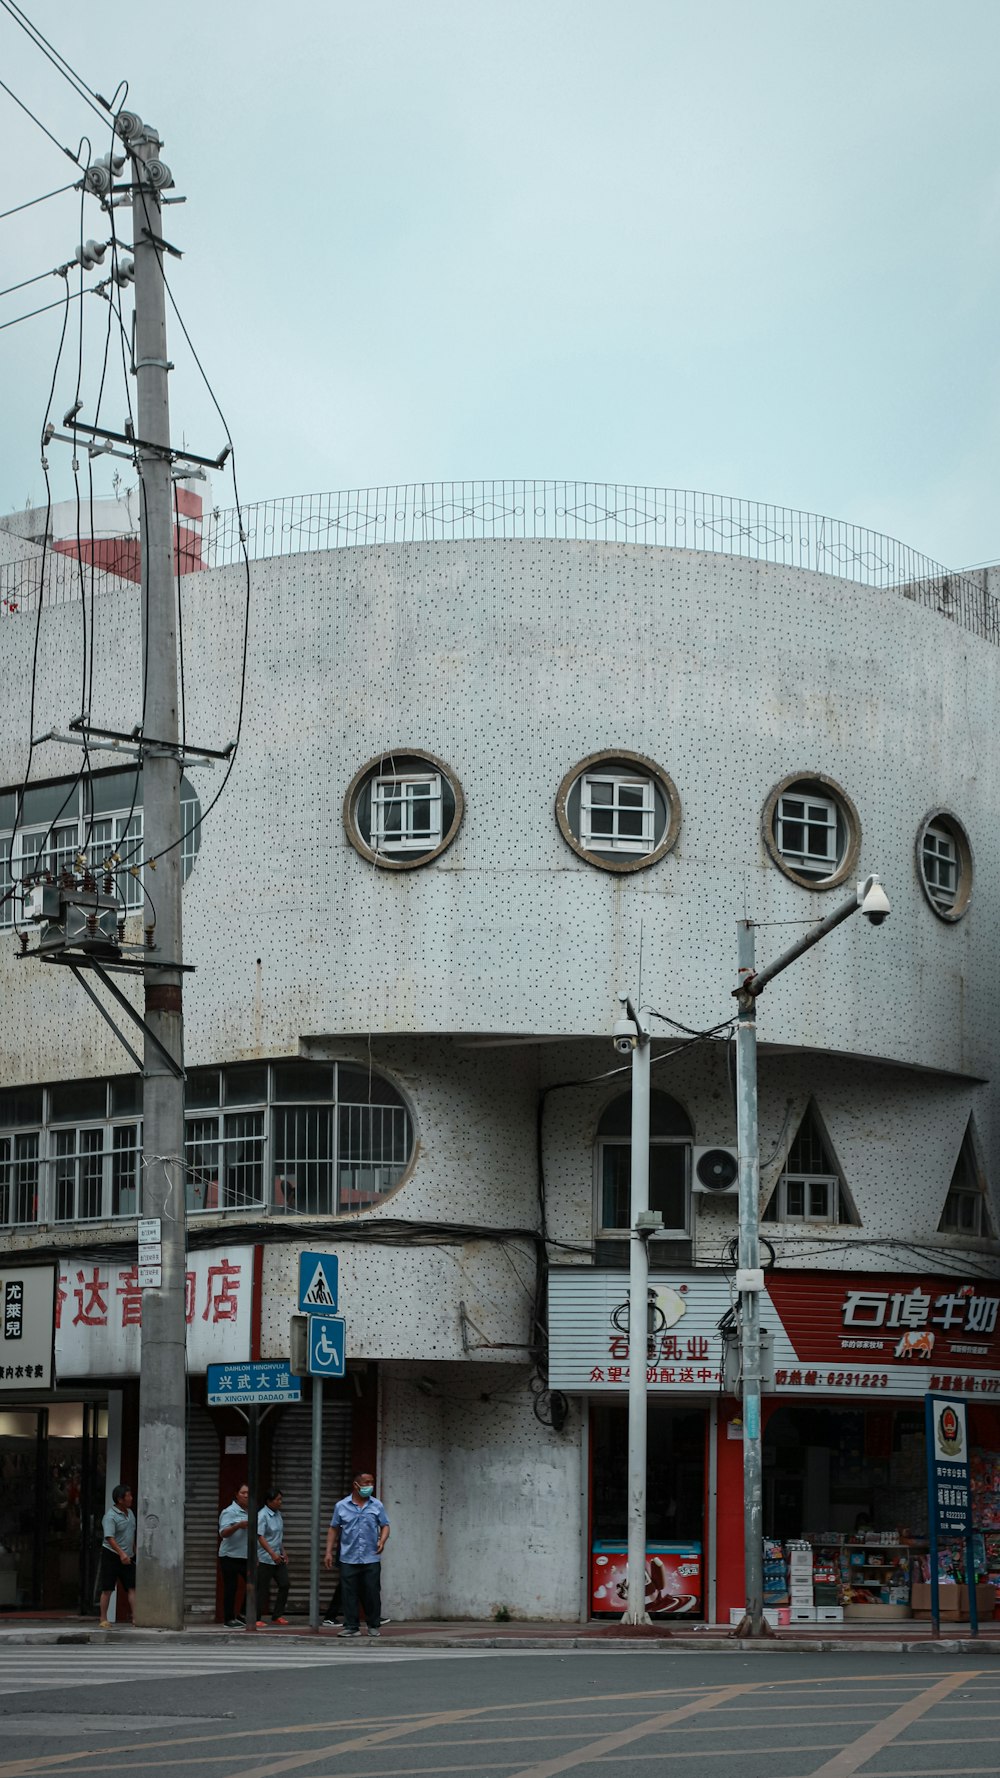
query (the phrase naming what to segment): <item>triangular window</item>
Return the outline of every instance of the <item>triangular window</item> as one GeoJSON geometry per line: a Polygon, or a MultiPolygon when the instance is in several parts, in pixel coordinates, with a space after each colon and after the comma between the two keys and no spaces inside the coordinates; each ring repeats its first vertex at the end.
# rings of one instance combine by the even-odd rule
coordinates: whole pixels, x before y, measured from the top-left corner
{"type": "Polygon", "coordinates": [[[814,1102],[811,1099],[788,1151],[782,1171],[763,1214],[763,1220],[774,1222],[834,1224],[839,1223],[856,1224],[860,1221],[846,1188],[833,1148],[814,1102]]]}
{"type": "Polygon", "coordinates": [[[985,1175],[979,1156],[971,1117],[965,1131],[937,1232],[992,1237],[995,1233],[987,1192],[985,1175]]]}

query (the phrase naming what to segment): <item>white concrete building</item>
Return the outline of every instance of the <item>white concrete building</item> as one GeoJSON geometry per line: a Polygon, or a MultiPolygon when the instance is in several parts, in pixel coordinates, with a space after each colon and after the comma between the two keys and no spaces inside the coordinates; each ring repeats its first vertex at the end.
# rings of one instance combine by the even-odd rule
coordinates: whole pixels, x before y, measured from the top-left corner
{"type": "MultiPolygon", "coordinates": [[[[609,1040],[622,988],[658,1011],[651,1181],[666,1229],[652,1249],[660,1315],[650,1366],[650,1541],[689,1573],[665,1609],[715,1618],[739,1602],[742,1572],[737,1413],[719,1377],[736,1193],[699,1190],[696,1151],[736,1143],[728,1039],[686,1040],[731,1018],[738,916],[753,918],[762,960],[872,869],[882,874],[894,912],[879,931],[852,920],[765,991],[759,1006],[763,1229],[776,1255],[765,1318],[775,1340],[767,1533],[848,1532],[858,1515],[919,1527],[912,1444],[929,1384],[969,1400],[977,1448],[1000,1450],[998,1107],[992,1055],[1000,858],[995,816],[1000,625],[990,576],[950,577],[887,539],[779,509],[642,490],[508,483],[393,491],[254,509],[245,716],[237,762],[215,807],[219,771],[188,770],[185,929],[192,1308],[190,1594],[193,1609],[214,1609],[212,1520],[241,1463],[238,1421],[204,1407],[203,1366],[217,1356],[285,1356],[301,1248],[339,1253],[350,1374],[329,1408],[331,1495],[358,1458],[375,1467],[394,1528],[384,1589],[392,1615],[574,1617],[617,1603],[599,1577],[625,1527],[621,1459],[627,1347],[620,1316],[627,1262],[628,1084],[609,1040]]],[[[114,1473],[135,1462],[136,1364],[124,1341],[140,1173],[141,1100],[130,1060],[68,972],[17,958],[18,883],[39,867],[141,846],[141,789],[111,755],[92,755],[93,791],[74,783],[82,757],[54,740],[35,745],[21,820],[39,567],[20,540],[1,572],[0,971],[7,1014],[0,1040],[0,1267],[59,1261],[63,1283],[53,1392],[0,1376],[0,1453],[22,1458],[43,1420],[96,1501],[103,1438],[114,1473]]],[[[186,735],[221,748],[236,729],[247,582],[222,518],[212,565],[183,579],[186,735]]],[[[91,722],[126,731],[142,718],[137,588],[99,576],[91,722]]],[[[79,591],[67,562],[54,569],[41,614],[34,733],[64,730],[81,705],[79,591]]],[[[72,1526],[55,1571],[22,1522],[45,1506],[45,1477],[23,1470],[0,1534],[17,1553],[16,1604],[74,1602],[72,1526]]],[[[270,1461],[286,1495],[303,1601],[309,1416],[303,1406],[278,1419],[270,1461]]],[[[130,932],[156,890],[122,873],[130,932]]]]}

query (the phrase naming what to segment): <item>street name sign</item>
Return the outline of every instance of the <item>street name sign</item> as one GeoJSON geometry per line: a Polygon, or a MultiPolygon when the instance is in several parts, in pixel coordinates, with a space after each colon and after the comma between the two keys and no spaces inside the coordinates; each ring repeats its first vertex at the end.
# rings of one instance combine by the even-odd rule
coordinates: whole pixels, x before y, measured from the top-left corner
{"type": "Polygon", "coordinates": [[[298,1306],[302,1312],[334,1315],[338,1309],[339,1275],[339,1263],[336,1255],[312,1252],[302,1252],[299,1257],[298,1306]]]}
{"type": "Polygon", "coordinates": [[[340,1317],[314,1315],[309,1316],[307,1322],[308,1348],[308,1373],[314,1377],[343,1377],[346,1372],[346,1321],[340,1317]]]}
{"type": "Polygon", "coordinates": [[[272,1360],[209,1364],[207,1368],[207,1402],[209,1406],[235,1405],[239,1407],[301,1401],[301,1384],[291,1373],[288,1360],[272,1360]]]}

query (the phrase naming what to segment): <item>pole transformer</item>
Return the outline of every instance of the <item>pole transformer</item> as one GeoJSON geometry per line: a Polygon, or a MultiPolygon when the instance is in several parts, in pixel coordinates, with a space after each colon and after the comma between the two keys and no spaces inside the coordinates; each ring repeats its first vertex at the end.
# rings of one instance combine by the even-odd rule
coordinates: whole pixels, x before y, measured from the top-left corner
{"type": "Polygon", "coordinates": [[[181,1631],[184,1621],[184,1549],[186,1355],[185,1284],[186,1232],[182,990],[180,753],[174,523],[160,189],[173,181],[160,159],[158,133],[130,114],[120,113],[117,125],[131,153],[135,300],[134,367],[137,385],[137,458],[141,481],[142,641],[145,676],[143,728],[156,742],[142,749],[143,856],[156,864],[145,868],[147,930],[152,924],[155,956],[144,969],[146,1037],[144,1049],[142,1215],[161,1222],[162,1284],[143,1292],[137,1497],[137,1623],[181,1631]],[[173,1070],[150,1034],[177,1064],[173,1070]]]}

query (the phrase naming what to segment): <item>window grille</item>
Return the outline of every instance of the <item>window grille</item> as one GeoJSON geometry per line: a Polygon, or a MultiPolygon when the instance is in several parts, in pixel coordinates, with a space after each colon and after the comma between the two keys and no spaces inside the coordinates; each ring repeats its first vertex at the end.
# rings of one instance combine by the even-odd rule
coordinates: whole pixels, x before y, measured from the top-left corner
{"type": "MultiPolygon", "coordinates": [[[[0,930],[12,928],[21,917],[21,884],[45,873],[57,878],[64,868],[77,872],[81,850],[89,867],[96,875],[117,850],[122,860],[115,874],[124,913],[140,912],[144,900],[141,869],[143,846],[142,786],[134,771],[98,774],[77,783],[31,786],[24,795],[20,825],[13,831],[19,793],[0,790],[0,930]]],[[[192,784],[181,780],[182,873],[185,880],[193,866],[200,844],[200,805],[192,784]]]]}
{"type": "Polygon", "coordinates": [[[440,844],[442,836],[442,787],[440,775],[399,774],[376,777],[372,789],[372,846],[375,851],[426,851],[440,844]]]}
{"type": "Polygon", "coordinates": [[[950,909],[954,904],[958,888],[959,876],[959,861],[955,839],[941,827],[931,824],[924,834],[922,849],[922,864],[924,877],[928,892],[936,904],[945,909],[950,909]]]}
{"type": "Polygon", "coordinates": [[[816,796],[785,793],[779,798],[776,820],[776,837],[778,849],[786,861],[805,873],[825,876],[833,874],[839,862],[838,823],[837,805],[832,799],[816,796]]]}
{"type": "Polygon", "coordinates": [[[32,1224],[38,1221],[39,1176],[39,1132],[33,1131],[0,1136],[0,1226],[19,1226],[32,1224]]]}
{"type": "Polygon", "coordinates": [[[653,782],[647,778],[609,773],[586,773],[581,782],[581,845],[594,850],[648,853],[655,848],[655,805],[653,782]]]}

